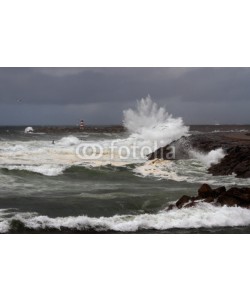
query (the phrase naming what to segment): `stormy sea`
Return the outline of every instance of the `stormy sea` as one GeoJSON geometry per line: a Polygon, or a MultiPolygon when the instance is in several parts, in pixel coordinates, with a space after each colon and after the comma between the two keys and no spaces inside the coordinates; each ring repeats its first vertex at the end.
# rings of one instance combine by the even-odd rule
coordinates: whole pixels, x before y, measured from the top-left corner
{"type": "Polygon", "coordinates": [[[0,127],[0,233],[171,233],[250,233],[250,210],[242,207],[215,206],[209,203],[201,203],[193,207],[167,210],[168,205],[175,202],[183,195],[195,195],[201,184],[206,183],[215,188],[223,185],[227,188],[235,186],[246,187],[250,185],[250,179],[238,178],[233,174],[225,176],[214,176],[208,172],[208,168],[222,159],[225,154],[220,147],[207,153],[192,150],[189,159],[148,161],[147,155],[159,148],[183,137],[208,135],[216,137],[220,134],[250,133],[250,125],[208,125],[186,126],[181,118],[176,118],[168,113],[165,108],[157,106],[149,97],[138,102],[136,108],[124,111],[123,126],[91,126],[79,131],[79,127],[66,126],[58,127],[48,126],[40,127],[31,125],[16,127],[0,127]]]}

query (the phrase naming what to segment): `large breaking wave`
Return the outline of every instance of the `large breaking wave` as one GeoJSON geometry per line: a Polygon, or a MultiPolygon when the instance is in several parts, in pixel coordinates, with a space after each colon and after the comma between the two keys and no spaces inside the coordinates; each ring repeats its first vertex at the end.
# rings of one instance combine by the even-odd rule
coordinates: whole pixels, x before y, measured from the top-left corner
{"type": "Polygon", "coordinates": [[[158,147],[164,146],[170,143],[175,140],[187,135],[189,131],[189,127],[185,126],[182,118],[175,118],[167,112],[164,107],[159,107],[156,102],[155,104],[152,100],[150,96],[137,102],[137,106],[135,110],[131,109],[124,111],[124,126],[127,128],[131,135],[130,138],[134,138],[139,141],[150,144],[156,143],[158,147]]]}
{"type": "Polygon", "coordinates": [[[90,231],[105,232],[109,231],[124,232],[134,232],[142,230],[165,230],[177,228],[189,229],[194,228],[232,227],[237,226],[246,226],[250,225],[250,210],[238,207],[217,207],[207,203],[201,203],[195,208],[175,209],[171,211],[161,211],[156,214],[126,215],[118,215],[111,217],[92,218],[87,216],[51,218],[47,216],[40,216],[34,213],[15,213],[11,214],[8,210],[0,210],[0,233],[6,233],[13,229],[15,223],[20,222],[22,229],[41,230],[67,230],[90,231]]]}

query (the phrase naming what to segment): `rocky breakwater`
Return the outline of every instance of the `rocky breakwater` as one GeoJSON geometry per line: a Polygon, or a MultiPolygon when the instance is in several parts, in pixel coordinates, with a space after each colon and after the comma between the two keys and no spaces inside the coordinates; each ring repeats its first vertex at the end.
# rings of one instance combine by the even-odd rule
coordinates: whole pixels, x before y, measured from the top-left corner
{"type": "Polygon", "coordinates": [[[62,134],[87,133],[120,133],[125,132],[125,128],[121,125],[115,125],[113,126],[87,126],[83,129],[81,129],[77,126],[51,126],[41,127],[37,127],[36,130],[37,131],[50,134],[62,134]]]}
{"type": "Polygon", "coordinates": [[[215,176],[226,175],[230,175],[235,174],[237,177],[242,178],[250,178],[250,146],[235,146],[237,147],[232,147],[227,150],[227,155],[217,164],[211,166],[208,171],[213,175],[215,176]]]}
{"type": "Polygon", "coordinates": [[[189,196],[185,195],[180,198],[175,204],[172,204],[167,207],[167,210],[172,210],[174,207],[179,209],[193,207],[203,202],[218,206],[223,206],[225,205],[230,207],[235,206],[246,208],[250,209],[250,188],[243,188],[233,187],[227,190],[224,186],[214,189],[212,189],[208,184],[204,184],[199,188],[197,196],[189,196]]]}
{"type": "Polygon", "coordinates": [[[219,136],[213,135],[205,135],[193,135],[186,137],[182,137],[165,146],[158,149],[154,152],[148,155],[148,159],[151,160],[158,159],[169,160],[187,159],[192,158],[191,151],[193,150],[202,152],[207,153],[212,150],[219,149],[217,148],[222,148],[226,150],[232,146],[227,140],[222,140],[219,136]]]}
{"type": "Polygon", "coordinates": [[[250,178],[250,140],[245,139],[245,136],[238,139],[233,136],[230,139],[230,136],[211,135],[193,135],[195,136],[184,137],[164,147],[158,149],[154,152],[148,155],[148,159],[151,160],[156,159],[171,160],[188,159],[193,158],[192,153],[194,150],[206,154],[215,149],[222,148],[226,154],[224,158],[218,163],[211,166],[208,170],[208,172],[215,176],[235,175],[240,178],[250,178]]]}

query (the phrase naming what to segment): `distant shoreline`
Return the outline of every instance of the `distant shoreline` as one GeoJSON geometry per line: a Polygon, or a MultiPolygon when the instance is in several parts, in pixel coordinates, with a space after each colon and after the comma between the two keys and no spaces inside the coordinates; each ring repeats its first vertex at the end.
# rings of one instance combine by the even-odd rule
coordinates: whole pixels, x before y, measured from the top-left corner
{"type": "MultiPolygon", "coordinates": [[[[80,129],[78,125],[31,125],[29,126],[34,128],[34,132],[53,134],[60,134],[67,133],[65,134],[84,133],[122,133],[128,131],[123,125],[119,124],[117,125],[87,125],[84,129],[80,129]]],[[[207,133],[215,135],[223,135],[223,138],[230,139],[232,136],[232,140],[248,140],[250,133],[250,125],[188,125],[190,129],[191,134],[196,132],[203,133],[207,133]],[[245,136],[243,139],[243,135],[245,136]]],[[[24,125],[12,126],[4,125],[6,126],[0,126],[0,130],[6,130],[13,129],[23,130],[29,125],[24,125]]]]}
{"type": "Polygon", "coordinates": [[[50,133],[81,133],[88,132],[107,133],[117,133],[124,132],[127,130],[121,125],[116,125],[112,126],[87,126],[83,129],[78,128],[80,127],[75,126],[69,127],[71,126],[65,127],[67,126],[44,126],[38,127],[39,131],[39,132],[50,133]]]}

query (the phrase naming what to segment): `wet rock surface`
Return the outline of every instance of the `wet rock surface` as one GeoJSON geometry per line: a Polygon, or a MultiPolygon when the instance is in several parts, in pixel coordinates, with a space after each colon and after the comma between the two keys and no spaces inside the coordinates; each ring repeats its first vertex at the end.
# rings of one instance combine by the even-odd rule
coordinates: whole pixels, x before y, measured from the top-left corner
{"type": "Polygon", "coordinates": [[[169,160],[187,159],[190,157],[189,152],[188,154],[189,150],[192,146],[191,141],[191,137],[183,137],[178,140],[174,141],[168,145],[165,146],[158,149],[154,152],[148,155],[148,160],[160,159],[169,160]]]}
{"type": "Polygon", "coordinates": [[[188,137],[182,137],[178,140],[174,141],[170,144],[165,146],[158,149],[154,152],[148,155],[148,160],[159,159],[169,160],[174,159],[186,159],[191,158],[190,154],[190,150],[193,150],[206,153],[219,148],[227,149],[231,147],[231,143],[226,140],[223,141],[219,136],[215,135],[208,134],[204,135],[203,133],[198,135],[192,135],[188,137]]]}
{"type": "Polygon", "coordinates": [[[217,176],[222,175],[229,175],[236,174],[237,177],[244,178],[249,178],[250,176],[250,146],[235,146],[237,147],[232,147],[227,150],[227,155],[217,164],[211,166],[208,171],[213,175],[217,176]]]}
{"type": "Polygon", "coordinates": [[[230,207],[235,206],[246,208],[250,209],[250,188],[246,187],[247,188],[242,188],[234,187],[227,190],[224,186],[214,189],[212,189],[208,184],[203,184],[198,191],[198,195],[194,197],[189,196],[185,195],[180,198],[175,204],[172,204],[167,207],[167,210],[171,210],[174,208],[183,209],[181,208],[195,207],[199,203],[204,202],[219,206],[223,206],[225,205],[230,207]]]}
{"type": "Polygon", "coordinates": [[[192,151],[200,152],[205,154],[217,149],[221,148],[225,151],[226,155],[218,164],[214,164],[209,168],[208,172],[215,176],[236,174],[237,177],[244,178],[250,178],[250,140],[246,134],[231,135],[203,134],[198,134],[187,137],[183,137],[164,147],[158,149],[154,152],[148,155],[148,159],[151,160],[155,159],[172,160],[187,159],[192,158],[192,151]]]}

